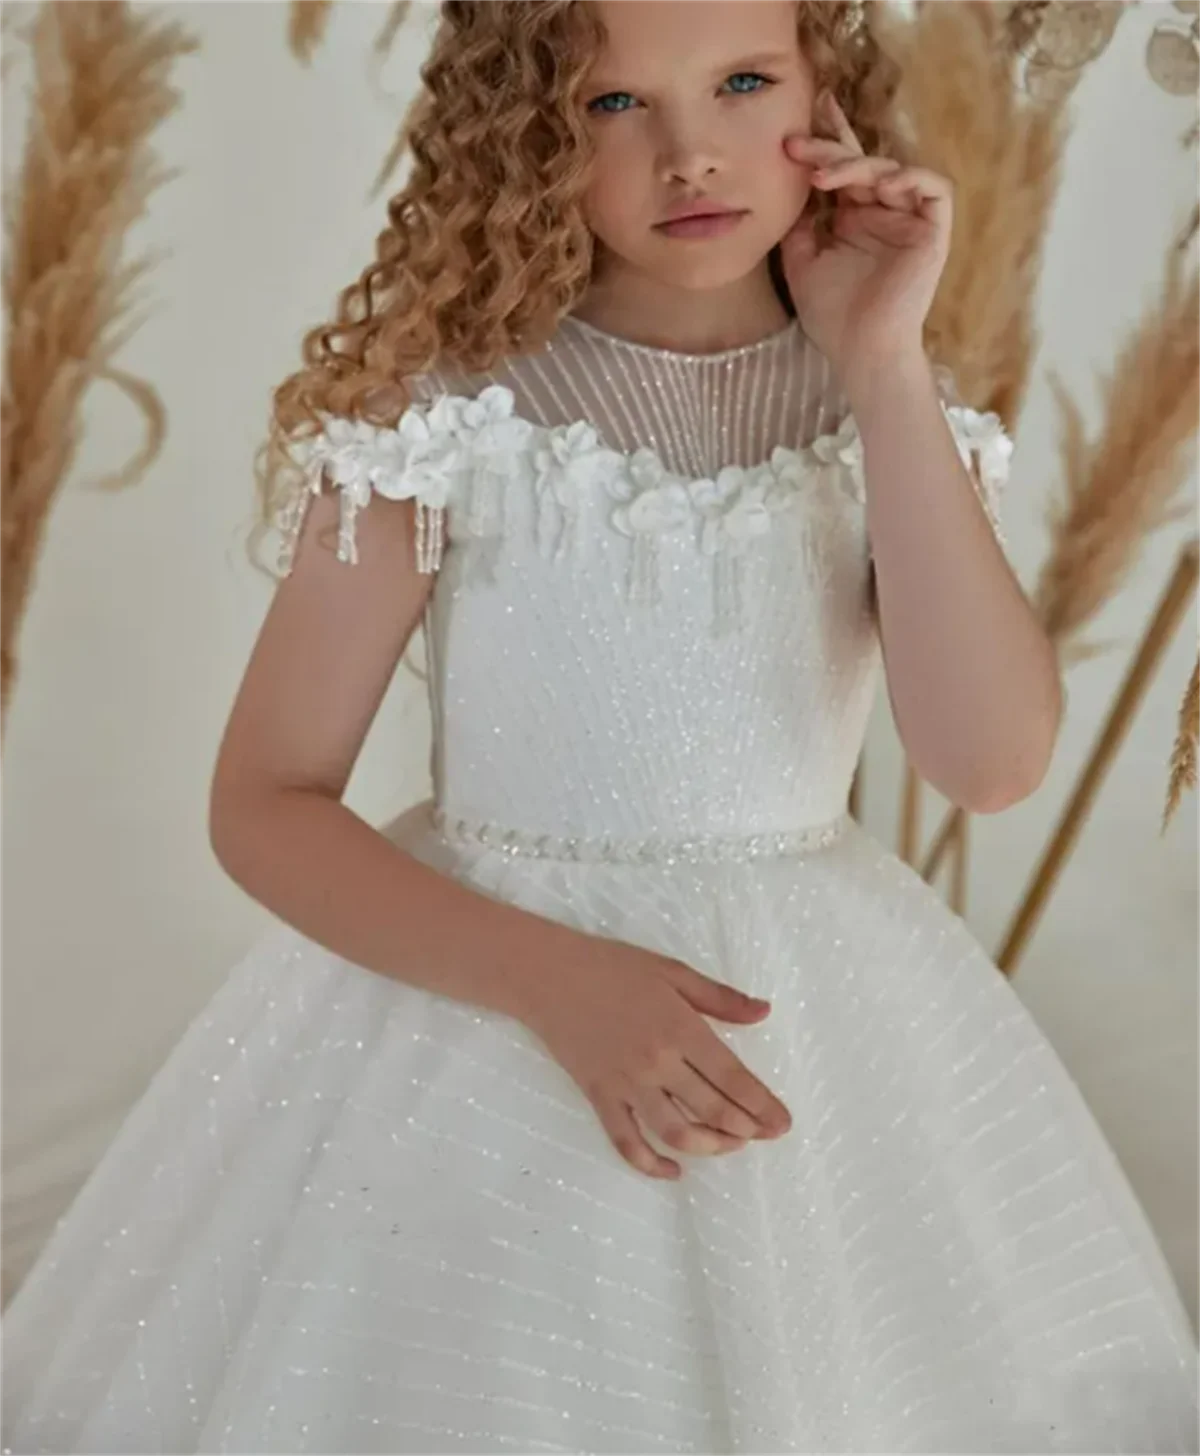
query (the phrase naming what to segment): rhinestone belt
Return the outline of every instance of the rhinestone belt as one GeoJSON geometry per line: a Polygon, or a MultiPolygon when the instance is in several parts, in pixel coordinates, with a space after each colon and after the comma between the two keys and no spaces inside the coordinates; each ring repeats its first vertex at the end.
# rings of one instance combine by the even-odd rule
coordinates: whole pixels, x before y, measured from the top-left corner
{"type": "Polygon", "coordinates": [[[612,836],[564,836],[510,828],[492,823],[468,820],[449,815],[437,806],[431,812],[435,828],[448,842],[483,847],[507,856],[595,863],[657,864],[735,862],[805,854],[832,845],[852,819],[848,812],[825,824],[792,831],[780,831],[742,835],[654,836],[627,838],[612,836]]]}

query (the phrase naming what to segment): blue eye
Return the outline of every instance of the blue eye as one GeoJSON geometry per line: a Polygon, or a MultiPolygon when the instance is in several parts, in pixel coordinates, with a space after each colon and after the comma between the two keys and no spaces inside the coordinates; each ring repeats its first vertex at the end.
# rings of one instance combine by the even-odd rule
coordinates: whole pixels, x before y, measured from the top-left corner
{"type": "MultiPolygon", "coordinates": [[[[614,91],[597,97],[588,103],[586,109],[591,114],[616,115],[631,109],[638,104],[636,98],[626,92],[614,91]]],[[[721,90],[728,88],[728,94],[741,95],[751,95],[777,84],[772,78],[753,72],[740,72],[729,76],[721,90]]]]}
{"type": "Polygon", "coordinates": [[[607,103],[625,103],[634,104],[634,99],[629,93],[621,92],[611,92],[596,98],[589,103],[587,109],[590,113],[603,114],[616,114],[630,108],[623,104],[611,105],[607,103]]]}
{"type": "Polygon", "coordinates": [[[730,87],[733,94],[752,94],[774,83],[771,79],[758,73],[750,72],[734,73],[725,84],[730,87]],[[749,85],[737,84],[749,81],[749,85]]]}

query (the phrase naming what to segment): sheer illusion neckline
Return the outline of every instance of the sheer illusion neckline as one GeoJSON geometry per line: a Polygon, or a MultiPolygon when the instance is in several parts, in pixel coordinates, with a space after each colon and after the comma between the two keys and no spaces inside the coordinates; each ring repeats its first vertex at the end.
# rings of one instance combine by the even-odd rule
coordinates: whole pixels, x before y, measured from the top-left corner
{"type": "Polygon", "coordinates": [[[637,343],[599,328],[572,314],[567,314],[562,321],[562,325],[571,326],[584,335],[621,349],[655,359],[687,363],[718,363],[767,352],[796,337],[799,331],[798,321],[793,319],[784,327],[752,343],[720,351],[695,353],[637,343]]]}

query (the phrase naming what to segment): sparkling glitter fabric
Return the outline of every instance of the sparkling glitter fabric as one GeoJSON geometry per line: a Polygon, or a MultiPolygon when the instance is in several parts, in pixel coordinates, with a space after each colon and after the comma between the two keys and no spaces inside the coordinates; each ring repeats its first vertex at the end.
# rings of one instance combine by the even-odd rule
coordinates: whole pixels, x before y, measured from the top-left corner
{"type": "Polygon", "coordinates": [[[13,1452],[1197,1452],[1195,1342],[1165,1262],[1125,1178],[1075,1087],[1010,986],[938,895],[845,814],[849,784],[881,672],[861,496],[828,374],[797,332],[709,359],[640,349],[569,321],[549,349],[480,381],[425,380],[429,409],[442,396],[504,405],[443,406],[444,434],[341,441],[334,481],[369,504],[370,490],[414,496],[445,533],[428,621],[435,795],[386,831],[418,858],[482,892],[593,933],[656,949],[774,1002],[767,1022],[720,1033],[792,1109],[790,1134],[717,1159],[690,1158],[678,1185],[649,1180],[619,1159],[579,1090],[523,1027],[357,969],[281,927],[236,969],[151,1083],[4,1318],[4,1448],[13,1452]],[[772,482],[738,475],[725,495],[692,488],[734,465],[749,472],[785,449],[772,482]]]}

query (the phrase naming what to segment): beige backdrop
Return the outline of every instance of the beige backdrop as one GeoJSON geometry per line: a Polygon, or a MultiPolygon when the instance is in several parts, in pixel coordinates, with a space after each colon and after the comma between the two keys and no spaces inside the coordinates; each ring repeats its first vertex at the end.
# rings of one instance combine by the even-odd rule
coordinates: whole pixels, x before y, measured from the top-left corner
{"type": "MultiPolygon", "coordinates": [[[[217,870],[205,837],[207,780],[222,724],[268,596],[245,560],[242,535],[251,509],[251,454],[262,433],[270,385],[292,366],[300,335],[369,257],[383,211],[366,193],[416,76],[426,16],[418,11],[377,89],[366,60],[385,6],[341,4],[311,71],[288,54],[284,4],[173,5],[204,44],[178,71],[185,104],[160,135],[163,159],[184,174],[156,197],[134,244],[173,250],[150,279],[155,312],[126,350],[123,367],[156,381],[171,414],[166,451],[141,486],[118,498],[90,493],[86,483],[124,458],[136,443],[133,415],[116,396],[98,389],[89,402],[86,450],[51,527],[28,621],[7,743],[4,815],[4,1274],[11,1290],[168,1049],[266,920],[217,870]]],[[[1177,702],[1195,654],[1194,631],[1175,642],[1015,984],[1091,1102],[1143,1200],[1194,1311],[1196,1300],[1196,1103],[1197,818],[1193,795],[1163,840],[1157,831],[1177,702]]],[[[1078,95],[1079,118],[1042,289],[1043,365],[1053,364],[1095,419],[1095,376],[1154,289],[1164,246],[1195,198],[1194,156],[1178,146],[1192,108],[1155,90],[1141,60],[1154,21],[1174,13],[1167,3],[1135,7],[1078,95]]],[[[1153,541],[1135,581],[1096,628],[1121,649],[1071,673],[1068,717],[1051,779],[1030,803],[975,824],[970,923],[992,948],[1094,735],[1186,530],[1153,541]]],[[[373,734],[350,791],[356,808],[379,818],[426,793],[428,726],[421,685],[402,675],[373,734]]],[[[1039,383],[1021,430],[1006,517],[1015,563],[1028,584],[1042,558],[1044,498],[1055,474],[1053,409],[1039,383]]],[[[867,824],[893,843],[900,763],[883,693],[870,737],[867,824]]],[[[20,146],[23,70],[18,62],[4,91],[6,169],[20,146]]]]}

